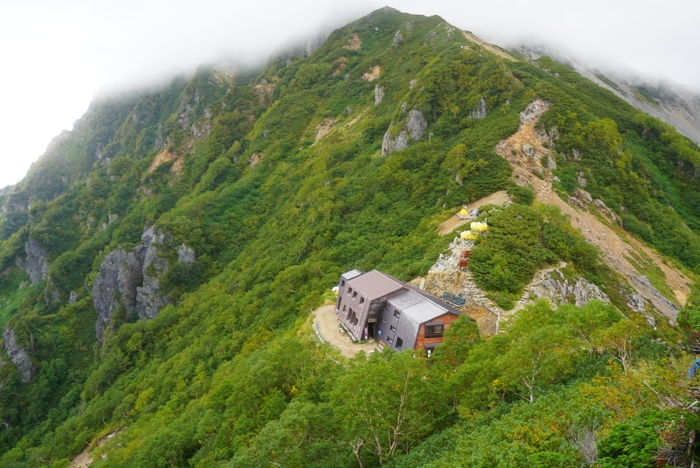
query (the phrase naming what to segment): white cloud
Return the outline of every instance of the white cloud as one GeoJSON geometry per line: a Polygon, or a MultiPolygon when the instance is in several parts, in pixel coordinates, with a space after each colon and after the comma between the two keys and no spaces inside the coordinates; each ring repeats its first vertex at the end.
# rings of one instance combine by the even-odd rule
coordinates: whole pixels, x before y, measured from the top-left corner
{"type": "MultiPolygon", "coordinates": [[[[384,5],[376,0],[361,3],[300,0],[296,2],[198,0],[123,0],[119,2],[86,0],[27,0],[0,4],[0,55],[3,65],[0,87],[3,91],[3,107],[0,113],[0,187],[17,181],[44,150],[50,140],[84,113],[95,90],[116,81],[150,78],[166,75],[229,54],[248,60],[266,56],[291,37],[311,35],[324,25],[338,26],[384,5]]],[[[450,1],[398,0],[392,6],[406,12],[441,16],[453,24],[501,45],[524,40],[546,43],[586,60],[632,68],[649,75],[665,77],[700,89],[700,30],[693,23],[700,8],[690,0],[649,1],[592,0],[576,3],[547,0],[450,1]]]]}

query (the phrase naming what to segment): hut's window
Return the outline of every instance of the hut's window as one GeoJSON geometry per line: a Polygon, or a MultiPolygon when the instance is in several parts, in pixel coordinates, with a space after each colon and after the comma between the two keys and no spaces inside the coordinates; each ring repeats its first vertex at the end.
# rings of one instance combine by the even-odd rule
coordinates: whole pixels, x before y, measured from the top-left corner
{"type": "Polygon", "coordinates": [[[400,349],[402,347],[403,343],[403,342],[402,338],[398,337],[396,343],[396,348],[400,349]]]}
{"type": "Polygon", "coordinates": [[[393,333],[394,332],[396,331],[396,327],[392,325],[391,324],[390,329],[393,333]]]}
{"type": "Polygon", "coordinates": [[[426,324],[425,331],[425,338],[436,337],[442,337],[444,330],[444,323],[430,323],[426,324]]]}
{"type": "Polygon", "coordinates": [[[365,301],[365,297],[361,297],[359,302],[361,303],[359,304],[363,304],[365,301]]]}
{"type": "Polygon", "coordinates": [[[400,316],[400,311],[397,309],[395,309],[393,314],[395,318],[400,316]]]}

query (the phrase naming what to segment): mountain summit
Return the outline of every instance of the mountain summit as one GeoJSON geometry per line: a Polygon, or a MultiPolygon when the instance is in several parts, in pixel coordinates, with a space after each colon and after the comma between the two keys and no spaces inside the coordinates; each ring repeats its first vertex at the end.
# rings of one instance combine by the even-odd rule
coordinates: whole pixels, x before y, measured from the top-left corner
{"type": "MultiPolygon", "coordinates": [[[[274,55],[262,69],[237,73],[228,67],[200,67],[193,76],[175,76],[168,87],[97,99],[71,132],[59,136],[21,182],[0,195],[0,321],[4,340],[0,357],[0,465],[10,467],[246,467],[663,466],[689,466],[695,459],[698,392],[685,373],[699,347],[700,313],[694,291],[700,256],[700,148],[669,125],[634,108],[613,93],[548,57],[528,61],[434,17],[415,16],[384,7],[330,34],[318,47],[294,49],[274,55]],[[373,304],[395,305],[394,312],[372,311],[376,321],[410,310],[413,298],[449,313],[449,323],[431,322],[445,315],[414,311],[414,348],[398,352],[377,334],[373,342],[351,343],[370,334],[341,335],[334,292],[355,270],[391,280],[409,293],[388,300],[367,280],[373,304]]],[[[399,333],[386,322],[371,329],[399,333]]],[[[344,289],[346,301],[363,301],[344,289]]]]}

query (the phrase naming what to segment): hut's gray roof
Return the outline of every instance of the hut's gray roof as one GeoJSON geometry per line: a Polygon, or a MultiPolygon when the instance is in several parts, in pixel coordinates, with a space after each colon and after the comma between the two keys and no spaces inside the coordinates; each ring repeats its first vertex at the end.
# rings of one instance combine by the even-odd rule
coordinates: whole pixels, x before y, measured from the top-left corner
{"type": "Polygon", "coordinates": [[[397,280],[387,275],[376,270],[373,270],[351,279],[347,283],[349,286],[365,295],[371,301],[402,289],[405,288],[403,284],[397,280]]]}
{"type": "Polygon", "coordinates": [[[355,269],[349,271],[342,274],[342,277],[347,280],[353,279],[354,278],[363,274],[363,272],[359,270],[355,269]]]}
{"type": "Polygon", "coordinates": [[[413,290],[409,289],[402,292],[390,298],[389,302],[397,308],[401,310],[403,314],[417,324],[425,323],[430,321],[447,313],[455,313],[439,304],[432,299],[421,294],[413,290]]]}

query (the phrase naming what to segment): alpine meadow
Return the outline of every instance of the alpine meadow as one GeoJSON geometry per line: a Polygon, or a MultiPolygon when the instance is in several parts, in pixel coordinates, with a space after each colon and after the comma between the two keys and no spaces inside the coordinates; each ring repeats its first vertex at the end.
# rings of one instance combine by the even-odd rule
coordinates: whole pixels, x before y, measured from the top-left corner
{"type": "MultiPolygon", "coordinates": [[[[148,467],[431,468],[476,467],[692,467],[700,457],[700,382],[692,366],[700,349],[700,148],[671,125],[636,109],[607,87],[550,58],[497,47],[436,17],[416,16],[385,7],[333,32],[313,51],[301,46],[276,53],[258,70],[213,63],[173,78],[167,85],[96,98],[74,128],[57,136],[21,182],[0,192],[0,467],[148,467]],[[415,347],[401,350],[370,319],[362,337],[353,336],[343,322],[341,274],[378,271],[413,294],[455,311],[453,322],[422,322],[415,347]],[[332,328],[330,335],[320,325],[324,313],[332,328]]],[[[637,97],[652,105],[657,97],[641,88],[637,97]]]]}

